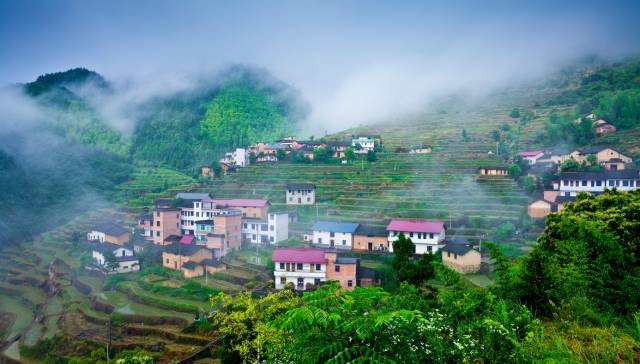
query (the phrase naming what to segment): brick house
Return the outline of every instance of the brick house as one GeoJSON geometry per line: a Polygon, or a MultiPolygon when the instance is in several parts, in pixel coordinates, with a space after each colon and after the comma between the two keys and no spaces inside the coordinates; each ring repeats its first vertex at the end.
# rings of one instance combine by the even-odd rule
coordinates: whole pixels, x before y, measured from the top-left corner
{"type": "Polygon", "coordinates": [[[388,233],[385,227],[379,227],[360,224],[357,229],[353,237],[353,250],[362,251],[388,251],[389,249],[388,233]]]}
{"type": "Polygon", "coordinates": [[[444,264],[462,274],[471,273],[475,273],[479,271],[481,266],[481,253],[469,244],[457,243],[448,243],[442,249],[442,260],[444,264]]]}
{"type": "Polygon", "coordinates": [[[166,207],[156,207],[153,212],[153,217],[151,229],[152,239],[153,243],[159,245],[166,245],[167,238],[171,236],[181,236],[180,223],[180,208],[166,207]]]}
{"type": "Polygon", "coordinates": [[[221,208],[229,208],[240,209],[243,217],[266,218],[268,213],[270,202],[265,199],[212,199],[211,201],[213,202],[221,208]]]}
{"type": "Polygon", "coordinates": [[[189,278],[203,275],[205,270],[209,273],[211,273],[225,269],[225,264],[214,258],[212,251],[203,246],[176,243],[164,247],[162,254],[162,259],[163,267],[170,269],[182,271],[186,278],[189,278]]]}

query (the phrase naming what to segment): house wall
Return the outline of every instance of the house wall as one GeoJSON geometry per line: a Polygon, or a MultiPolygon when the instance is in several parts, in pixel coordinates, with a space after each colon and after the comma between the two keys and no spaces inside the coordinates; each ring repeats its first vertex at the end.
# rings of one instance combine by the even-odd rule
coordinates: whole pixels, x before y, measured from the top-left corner
{"type": "Polygon", "coordinates": [[[327,267],[327,280],[336,280],[340,282],[341,288],[346,289],[353,290],[357,285],[357,264],[334,264],[335,260],[329,260],[327,267]],[[339,267],[339,272],[335,270],[339,267]]]}
{"type": "Polygon", "coordinates": [[[270,244],[276,244],[289,238],[289,218],[287,213],[277,214],[271,212],[268,216],[268,236],[270,244]]]}
{"type": "Polygon", "coordinates": [[[600,163],[605,162],[616,158],[620,159],[626,163],[628,163],[632,162],[632,158],[630,158],[610,148],[606,148],[597,153],[596,156],[599,164],[600,163]]]}
{"type": "Polygon", "coordinates": [[[198,266],[193,269],[192,269],[183,268],[181,269],[185,278],[190,278],[199,277],[204,275],[204,269],[202,266],[198,266]]]}
{"type": "Polygon", "coordinates": [[[315,190],[286,190],[286,205],[310,205],[315,203],[315,190]]]}
{"type": "Polygon", "coordinates": [[[243,216],[264,219],[268,218],[267,217],[268,209],[268,205],[266,205],[262,207],[242,207],[238,208],[241,210],[243,216]]]}
{"type": "Polygon", "coordinates": [[[325,264],[319,264],[319,270],[317,268],[318,264],[304,263],[291,263],[275,262],[274,275],[274,283],[276,289],[282,289],[286,288],[287,283],[292,283],[297,290],[306,290],[306,284],[315,284],[317,280],[321,282],[326,281],[327,265],[325,264]],[[298,269],[298,264],[302,264],[302,269],[298,269]],[[300,278],[302,281],[302,285],[298,284],[300,278]],[[282,281],[284,277],[284,284],[282,281]]]}
{"type": "Polygon", "coordinates": [[[210,250],[202,248],[192,256],[179,255],[166,252],[162,252],[162,263],[165,268],[177,270],[181,270],[183,264],[189,261],[200,262],[205,259],[212,259],[213,255],[210,250]]]}
{"type": "Polygon", "coordinates": [[[101,243],[105,241],[105,233],[93,230],[87,233],[87,240],[90,241],[97,241],[101,242],[101,243]]]}
{"type": "Polygon", "coordinates": [[[531,218],[541,219],[547,216],[551,213],[551,205],[544,201],[540,200],[534,202],[529,205],[527,210],[528,214],[531,218]]]}
{"type": "Polygon", "coordinates": [[[129,233],[124,233],[123,235],[117,236],[106,234],[104,236],[105,241],[108,242],[115,244],[122,245],[129,242],[129,233]]]}
{"type": "MultiPolygon", "coordinates": [[[[410,238],[416,247],[416,254],[423,254],[431,252],[433,253],[437,252],[440,247],[441,249],[442,242],[445,238],[445,231],[443,227],[440,233],[428,233],[406,232],[402,232],[408,238],[410,238]]],[[[393,241],[396,241],[401,232],[398,231],[389,231],[388,241],[389,251],[393,252],[393,241]]]]}
{"type": "Polygon", "coordinates": [[[237,213],[232,215],[217,215],[213,217],[214,225],[214,233],[219,234],[224,234],[226,237],[223,248],[220,252],[221,255],[217,257],[225,256],[229,251],[238,250],[241,246],[241,216],[237,213]]]}
{"type": "Polygon", "coordinates": [[[352,233],[343,233],[335,232],[333,238],[330,231],[325,231],[313,230],[313,243],[316,244],[323,245],[327,247],[334,247],[344,249],[351,249],[353,242],[353,237],[352,233]]]}
{"type": "MultiPolygon", "coordinates": [[[[131,261],[127,261],[119,262],[117,268],[113,271],[109,274],[118,273],[123,273],[134,272],[139,270],[139,264],[138,260],[133,260],[131,261]]],[[[92,256],[98,265],[105,267],[105,260],[104,256],[101,252],[94,250],[92,252],[92,256]]],[[[133,256],[133,251],[125,248],[121,248],[114,250],[114,255],[117,257],[129,256],[133,256]]]]}
{"type": "Polygon", "coordinates": [[[458,255],[450,252],[442,252],[443,265],[444,264],[461,273],[474,273],[480,271],[481,261],[481,255],[478,251],[474,250],[469,250],[466,254],[462,255],[458,255]]]}
{"type": "Polygon", "coordinates": [[[561,194],[560,191],[552,190],[545,190],[543,193],[543,197],[545,200],[555,202],[556,198],[561,194]]]}
{"type": "Polygon", "coordinates": [[[164,240],[171,235],[182,235],[180,229],[180,212],[179,208],[174,210],[162,211],[155,210],[153,214],[153,223],[151,228],[154,244],[165,245],[164,240]]]}
{"type": "Polygon", "coordinates": [[[498,169],[484,168],[480,168],[480,174],[483,175],[489,175],[504,176],[508,175],[508,171],[506,170],[498,169]]]}
{"type": "Polygon", "coordinates": [[[372,243],[372,251],[384,251],[388,250],[389,241],[387,236],[375,236],[361,235],[355,234],[353,238],[353,250],[362,251],[369,251],[369,243],[372,243]]]}

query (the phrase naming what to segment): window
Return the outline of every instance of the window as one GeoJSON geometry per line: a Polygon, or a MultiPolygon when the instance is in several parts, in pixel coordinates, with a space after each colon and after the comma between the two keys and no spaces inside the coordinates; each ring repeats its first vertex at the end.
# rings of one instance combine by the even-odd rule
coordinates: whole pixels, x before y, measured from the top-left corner
{"type": "Polygon", "coordinates": [[[430,233],[429,236],[430,239],[433,239],[434,238],[434,234],[432,233],[430,233]]]}
{"type": "Polygon", "coordinates": [[[414,237],[414,233],[412,232],[410,232],[409,237],[412,238],[414,237]]]}
{"type": "Polygon", "coordinates": [[[311,200],[308,196],[307,198],[307,202],[310,202],[311,200]]]}
{"type": "Polygon", "coordinates": [[[342,240],[342,245],[346,245],[346,240],[342,240]]]}
{"type": "Polygon", "coordinates": [[[301,263],[297,263],[296,268],[298,270],[303,270],[303,264],[301,263]]]}
{"type": "Polygon", "coordinates": [[[282,271],[285,267],[285,264],[283,263],[279,263],[279,266],[282,271]]]}
{"type": "Polygon", "coordinates": [[[252,240],[257,240],[257,235],[255,234],[252,235],[252,240]]]}
{"type": "Polygon", "coordinates": [[[319,278],[315,278],[314,281],[314,285],[317,286],[320,284],[321,280],[319,278]]]}
{"type": "Polygon", "coordinates": [[[159,237],[160,235],[160,231],[156,231],[156,237],[159,237]]]}
{"type": "Polygon", "coordinates": [[[564,180],[563,179],[562,183],[564,186],[568,186],[568,181],[564,180]]]}
{"type": "Polygon", "coordinates": [[[245,228],[247,228],[247,224],[245,222],[243,225],[243,228],[247,229],[245,228]]]}
{"type": "Polygon", "coordinates": [[[629,181],[625,180],[623,182],[623,186],[627,187],[628,185],[629,187],[629,181]]]}
{"type": "Polygon", "coordinates": [[[596,186],[602,186],[602,181],[596,181],[596,186]]]}
{"type": "Polygon", "coordinates": [[[427,246],[427,250],[430,254],[432,251],[432,246],[427,246]]]}
{"type": "Polygon", "coordinates": [[[166,264],[169,264],[169,259],[166,259],[166,264]]]}
{"type": "Polygon", "coordinates": [[[347,285],[348,283],[348,287],[352,287],[353,285],[353,281],[352,280],[348,280],[347,285]]]}
{"type": "Polygon", "coordinates": [[[447,252],[447,258],[450,258],[450,252],[447,252]]]}
{"type": "Polygon", "coordinates": [[[582,186],[587,186],[587,181],[585,180],[582,181],[582,186]]]}
{"type": "Polygon", "coordinates": [[[335,265],[334,268],[335,268],[335,272],[340,272],[340,265],[335,265]]]}
{"type": "Polygon", "coordinates": [[[275,229],[274,225],[270,225],[269,228],[270,231],[274,231],[275,229]]]}
{"type": "Polygon", "coordinates": [[[335,233],[334,232],[330,232],[330,237],[335,237],[335,233]]]}
{"type": "Polygon", "coordinates": [[[322,238],[319,237],[318,239],[318,243],[321,244],[322,242],[322,238]]]}
{"type": "Polygon", "coordinates": [[[321,264],[316,264],[315,266],[315,270],[317,271],[321,271],[321,264]]]}
{"type": "Polygon", "coordinates": [[[280,283],[284,285],[285,283],[286,285],[286,277],[281,277],[280,279],[280,283]]]}
{"type": "Polygon", "coordinates": [[[454,259],[457,259],[457,255],[458,256],[455,252],[454,254],[454,259]]]}
{"type": "Polygon", "coordinates": [[[156,221],[156,226],[159,227],[160,225],[160,221],[158,221],[160,220],[156,221]]]}

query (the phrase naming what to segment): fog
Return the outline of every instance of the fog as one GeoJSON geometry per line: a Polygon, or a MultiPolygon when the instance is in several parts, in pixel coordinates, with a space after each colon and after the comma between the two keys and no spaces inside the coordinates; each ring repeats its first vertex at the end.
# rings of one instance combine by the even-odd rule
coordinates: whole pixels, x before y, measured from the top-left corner
{"type": "Polygon", "coordinates": [[[584,1],[523,3],[494,1],[485,2],[457,1],[440,4],[420,2],[281,2],[275,3],[243,1],[232,3],[193,1],[182,3],[167,1],[114,2],[70,1],[53,3],[52,2],[2,3],[0,11],[0,83],[30,81],[40,74],[80,66],[95,70],[122,87],[109,99],[100,99],[96,104],[120,130],[130,130],[140,100],[189,88],[197,78],[233,63],[249,64],[267,68],[277,77],[299,89],[312,106],[312,111],[302,128],[309,132],[334,131],[355,125],[383,120],[424,109],[434,97],[462,91],[479,98],[497,87],[540,77],[584,56],[592,54],[611,59],[637,53],[640,47],[640,4],[629,1],[584,1]]]}

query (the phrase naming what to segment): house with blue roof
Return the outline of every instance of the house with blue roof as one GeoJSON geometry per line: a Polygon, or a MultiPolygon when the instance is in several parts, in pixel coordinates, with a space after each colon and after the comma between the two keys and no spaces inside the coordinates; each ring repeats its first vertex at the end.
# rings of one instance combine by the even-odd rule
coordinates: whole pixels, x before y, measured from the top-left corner
{"type": "Polygon", "coordinates": [[[353,238],[354,234],[358,228],[359,224],[355,223],[322,221],[317,221],[312,228],[313,232],[312,243],[321,247],[343,249],[351,250],[353,245],[353,238]]]}

